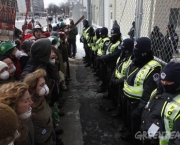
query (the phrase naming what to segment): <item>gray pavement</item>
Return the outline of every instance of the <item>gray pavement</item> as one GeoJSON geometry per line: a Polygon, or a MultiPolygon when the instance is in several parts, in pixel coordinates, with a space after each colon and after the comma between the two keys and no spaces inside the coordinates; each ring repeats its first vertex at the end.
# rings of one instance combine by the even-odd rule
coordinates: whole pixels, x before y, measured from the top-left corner
{"type": "Polygon", "coordinates": [[[73,93],[73,86],[74,86],[78,83],[76,79],[76,69],[77,65],[74,63],[79,60],[74,60],[70,59],[71,75],[72,80],[71,80],[69,85],[68,87],[70,88],[69,91],[65,92],[63,92],[64,96],[66,99],[66,101],[61,111],[65,112],[65,116],[61,118],[60,123],[61,128],[65,131],[64,132],[62,136],[62,140],[64,144],[65,145],[83,145],[82,127],[81,126],[79,108],[80,110],[80,105],[78,100],[78,96],[73,93]]]}

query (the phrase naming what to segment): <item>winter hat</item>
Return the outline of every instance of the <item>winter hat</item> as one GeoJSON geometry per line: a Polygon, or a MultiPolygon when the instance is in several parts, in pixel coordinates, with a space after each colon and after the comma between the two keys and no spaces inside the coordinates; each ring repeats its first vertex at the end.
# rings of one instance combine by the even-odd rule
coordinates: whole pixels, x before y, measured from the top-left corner
{"type": "Polygon", "coordinates": [[[2,103],[0,103],[0,115],[1,113],[0,122],[0,144],[8,144],[14,140],[15,136],[15,132],[17,131],[18,127],[18,118],[16,114],[9,106],[2,103]]]}
{"type": "Polygon", "coordinates": [[[30,39],[27,39],[24,41],[23,42],[21,45],[21,49],[26,52],[30,51],[31,46],[34,42],[34,41],[30,39]]]}
{"type": "Polygon", "coordinates": [[[179,76],[180,72],[180,63],[175,62],[171,62],[167,64],[162,70],[160,76],[162,81],[163,80],[178,83],[176,84],[180,84],[180,74],[179,76]]]}
{"type": "Polygon", "coordinates": [[[167,27],[170,31],[173,31],[174,29],[174,25],[172,24],[168,24],[167,27]]]}
{"type": "Polygon", "coordinates": [[[128,38],[124,40],[123,41],[119,46],[118,49],[121,49],[122,52],[126,52],[128,49],[128,52],[132,52],[134,47],[134,41],[132,39],[128,38]]]}
{"type": "Polygon", "coordinates": [[[119,27],[113,27],[111,30],[111,36],[113,34],[120,35],[121,34],[120,31],[119,27]]]}
{"type": "Polygon", "coordinates": [[[53,31],[57,31],[58,30],[58,26],[56,25],[55,24],[52,28],[53,31]]]}
{"type": "Polygon", "coordinates": [[[95,31],[96,35],[98,39],[100,38],[99,31],[100,33],[100,28],[97,28],[95,31]]]}
{"type": "Polygon", "coordinates": [[[52,31],[51,34],[51,36],[54,36],[58,37],[59,33],[55,31],[52,31]]]}
{"type": "Polygon", "coordinates": [[[157,32],[161,29],[157,26],[154,26],[153,29],[153,30],[157,32]]]}
{"type": "Polygon", "coordinates": [[[0,61],[0,71],[5,68],[7,67],[8,69],[8,65],[2,61],[0,61]]]}
{"type": "Polygon", "coordinates": [[[88,25],[89,24],[88,20],[84,19],[83,21],[83,25],[88,25]]]}
{"type": "Polygon", "coordinates": [[[136,48],[139,52],[143,53],[146,53],[150,51],[151,51],[151,40],[147,37],[140,37],[142,38],[138,38],[135,42],[134,44],[135,50],[136,48]]]}
{"type": "Polygon", "coordinates": [[[100,36],[107,36],[108,34],[108,29],[106,27],[102,27],[99,32],[100,36]]]}
{"type": "Polygon", "coordinates": [[[64,32],[60,32],[59,35],[60,39],[63,39],[61,40],[65,39],[66,35],[64,32]]]}
{"type": "Polygon", "coordinates": [[[44,32],[43,34],[46,38],[50,37],[50,32],[44,32]]]}

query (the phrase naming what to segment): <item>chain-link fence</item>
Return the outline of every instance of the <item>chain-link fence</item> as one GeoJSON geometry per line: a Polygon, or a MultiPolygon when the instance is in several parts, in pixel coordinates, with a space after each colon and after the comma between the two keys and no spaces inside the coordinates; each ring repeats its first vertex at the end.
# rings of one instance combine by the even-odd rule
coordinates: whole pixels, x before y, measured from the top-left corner
{"type": "Polygon", "coordinates": [[[180,1],[178,0],[139,0],[137,1],[133,0],[131,1],[122,1],[121,3],[120,20],[121,31],[124,37],[127,37],[127,34],[130,34],[131,38],[134,37],[135,39],[139,37],[148,37],[151,39],[152,45],[152,50],[156,59],[160,61],[165,64],[169,62],[170,61],[180,61],[179,51],[180,41],[179,43],[180,29],[180,1]],[[133,27],[132,32],[127,30],[132,27],[128,26],[134,19],[135,21],[135,32],[133,27]]]}
{"type": "MultiPolygon", "coordinates": [[[[113,21],[116,20],[120,26],[121,31],[123,38],[129,37],[135,40],[136,38],[143,37],[149,37],[152,42],[152,50],[156,59],[160,61],[165,64],[172,60],[176,61],[180,61],[180,53],[179,55],[180,43],[179,39],[180,33],[180,0],[91,0],[90,6],[87,0],[87,5],[83,6],[83,3],[77,5],[73,12],[73,18],[76,19],[84,14],[86,18],[90,16],[94,27],[101,27],[106,26],[110,30],[112,27],[113,21]],[[90,9],[90,11],[86,10],[90,9]]],[[[82,29],[82,25],[78,26],[80,32],[82,29]]]]}

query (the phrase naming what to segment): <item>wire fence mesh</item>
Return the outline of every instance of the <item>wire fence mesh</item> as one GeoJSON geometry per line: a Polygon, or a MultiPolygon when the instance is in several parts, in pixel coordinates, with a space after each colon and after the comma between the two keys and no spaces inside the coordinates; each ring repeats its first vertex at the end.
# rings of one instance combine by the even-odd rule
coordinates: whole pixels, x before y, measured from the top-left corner
{"type": "MultiPolygon", "coordinates": [[[[112,21],[116,19],[120,27],[123,38],[129,37],[135,40],[140,37],[150,37],[152,44],[152,50],[156,59],[162,63],[165,64],[171,61],[180,61],[180,52],[179,54],[180,46],[180,42],[179,38],[180,34],[180,0],[107,0],[101,0],[97,1],[95,0],[91,0],[91,6],[87,5],[87,7],[91,8],[91,13],[92,11],[91,17],[94,25],[102,26],[107,26],[109,30],[112,28],[112,21]],[[106,15],[102,14],[106,12],[106,15]]],[[[83,11],[83,6],[79,6],[73,13],[74,17],[79,17],[80,14],[85,14],[83,11]],[[78,11],[81,9],[82,11],[78,11]]],[[[81,32],[81,28],[80,29],[81,32]]]]}

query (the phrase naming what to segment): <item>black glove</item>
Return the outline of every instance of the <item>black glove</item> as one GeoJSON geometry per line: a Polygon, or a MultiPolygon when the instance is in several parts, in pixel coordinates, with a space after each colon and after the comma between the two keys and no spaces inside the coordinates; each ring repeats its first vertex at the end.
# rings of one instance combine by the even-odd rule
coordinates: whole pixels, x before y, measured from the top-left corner
{"type": "Polygon", "coordinates": [[[103,56],[99,56],[101,57],[98,59],[103,60],[106,58],[106,55],[101,55],[103,56]]]}
{"type": "Polygon", "coordinates": [[[112,78],[111,81],[112,84],[117,85],[121,85],[124,81],[123,77],[122,79],[112,78]]]}

